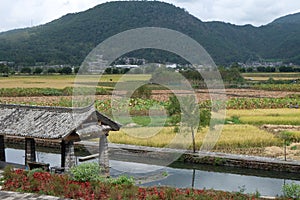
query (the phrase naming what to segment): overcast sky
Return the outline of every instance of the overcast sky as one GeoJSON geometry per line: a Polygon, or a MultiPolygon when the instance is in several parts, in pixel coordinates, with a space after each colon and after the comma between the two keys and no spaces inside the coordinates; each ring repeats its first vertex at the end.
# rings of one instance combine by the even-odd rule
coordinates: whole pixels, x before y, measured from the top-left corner
{"type": "MultiPolygon", "coordinates": [[[[186,9],[191,14],[203,21],[221,21],[239,25],[250,24],[257,26],[263,25],[269,23],[278,17],[293,13],[300,12],[300,0],[163,0],[165,1],[186,9]]],[[[13,29],[34,26],[46,23],[58,18],[68,13],[71,13],[83,11],[102,3],[107,2],[107,0],[0,0],[0,32],[13,29]]]]}

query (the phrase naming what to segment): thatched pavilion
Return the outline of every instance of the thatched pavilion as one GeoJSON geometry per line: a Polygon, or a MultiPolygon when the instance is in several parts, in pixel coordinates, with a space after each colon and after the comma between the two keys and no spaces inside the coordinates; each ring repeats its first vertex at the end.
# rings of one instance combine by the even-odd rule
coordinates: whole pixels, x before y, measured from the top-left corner
{"type": "Polygon", "coordinates": [[[82,140],[79,138],[89,135],[96,135],[100,138],[99,143],[99,164],[105,169],[105,173],[109,175],[108,156],[108,151],[107,138],[109,131],[116,131],[120,129],[120,125],[96,110],[93,105],[82,108],[47,107],[43,106],[34,106],[16,105],[0,104],[0,161],[5,161],[5,142],[4,138],[7,136],[12,136],[23,137],[25,140],[25,166],[30,162],[36,162],[36,153],[35,149],[36,143],[35,139],[41,139],[47,141],[56,141],[60,143],[61,151],[61,167],[67,171],[71,167],[75,165],[74,146],[74,142],[82,140]]]}

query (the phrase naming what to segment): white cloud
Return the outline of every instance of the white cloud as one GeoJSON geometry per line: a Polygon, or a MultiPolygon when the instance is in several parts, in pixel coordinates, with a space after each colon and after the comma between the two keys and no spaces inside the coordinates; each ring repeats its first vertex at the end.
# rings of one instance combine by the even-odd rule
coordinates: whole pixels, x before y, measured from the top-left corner
{"type": "Polygon", "coordinates": [[[2,31],[17,28],[29,27],[33,25],[38,25],[46,23],[58,18],[68,13],[78,12],[86,10],[106,1],[102,0],[84,0],[86,1],[78,0],[13,0],[0,0],[0,31],[2,31]]]}
{"type": "MultiPolygon", "coordinates": [[[[186,9],[190,13],[197,17],[203,21],[222,21],[240,25],[247,24],[252,24],[257,26],[266,24],[281,16],[292,13],[300,12],[300,0],[218,0],[164,0],[167,2],[186,9]]],[[[106,2],[106,0],[12,0],[0,0],[0,31],[10,30],[15,28],[28,27],[32,25],[37,25],[46,23],[58,18],[68,13],[78,12],[83,11],[102,3],[106,2]]]]}
{"type": "Polygon", "coordinates": [[[196,0],[166,0],[169,2],[174,2],[181,7],[186,7],[188,11],[192,14],[196,16],[203,21],[222,21],[240,25],[248,24],[252,24],[258,26],[269,23],[275,19],[282,16],[292,13],[300,12],[300,0],[235,0],[196,0]]]}

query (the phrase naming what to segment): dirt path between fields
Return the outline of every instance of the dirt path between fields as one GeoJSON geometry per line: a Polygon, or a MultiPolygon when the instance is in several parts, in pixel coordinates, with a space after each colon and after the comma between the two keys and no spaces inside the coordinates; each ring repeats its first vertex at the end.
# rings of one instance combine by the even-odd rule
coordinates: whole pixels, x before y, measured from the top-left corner
{"type": "MultiPolygon", "coordinates": [[[[226,89],[226,94],[227,98],[280,98],[288,96],[294,94],[300,94],[300,92],[271,91],[257,90],[250,89],[226,89]]],[[[61,101],[67,100],[71,100],[73,96],[40,96],[36,97],[0,97],[0,102],[3,103],[24,103],[24,104],[33,102],[41,104],[52,105],[56,104],[61,101]]],[[[159,101],[167,101],[171,92],[166,90],[153,90],[152,93],[152,98],[159,101]]],[[[208,90],[197,90],[198,101],[209,100],[210,98],[210,94],[208,90]]],[[[112,95],[96,95],[95,99],[99,100],[103,100],[110,99],[112,95]]],[[[218,94],[223,94],[218,90],[212,90],[211,93],[218,94]]],[[[185,94],[184,90],[178,93],[185,94]]]]}

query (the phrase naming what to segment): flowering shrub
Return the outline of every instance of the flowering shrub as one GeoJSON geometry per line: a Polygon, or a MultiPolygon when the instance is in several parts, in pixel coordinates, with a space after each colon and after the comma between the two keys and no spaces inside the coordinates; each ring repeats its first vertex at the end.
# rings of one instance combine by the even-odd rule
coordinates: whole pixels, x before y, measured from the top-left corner
{"type": "Polygon", "coordinates": [[[14,170],[11,168],[6,168],[3,175],[5,180],[2,190],[36,193],[57,196],[65,198],[80,199],[88,200],[109,199],[119,200],[126,199],[150,200],[154,199],[167,200],[185,200],[220,199],[260,199],[258,198],[249,196],[244,194],[207,190],[185,189],[178,189],[167,187],[149,187],[149,188],[134,186],[136,185],[110,183],[109,181],[78,182],[70,179],[69,175],[53,174],[46,172],[41,172],[27,173],[29,172],[21,169],[14,170]]]}

